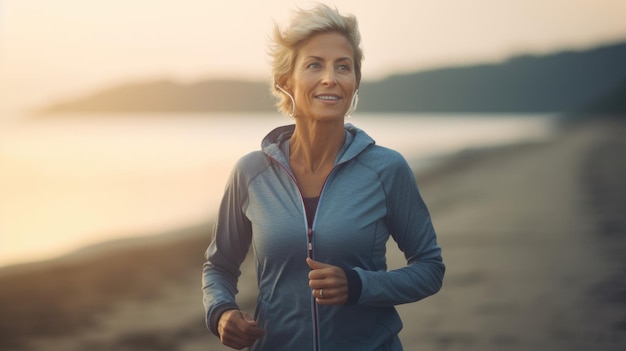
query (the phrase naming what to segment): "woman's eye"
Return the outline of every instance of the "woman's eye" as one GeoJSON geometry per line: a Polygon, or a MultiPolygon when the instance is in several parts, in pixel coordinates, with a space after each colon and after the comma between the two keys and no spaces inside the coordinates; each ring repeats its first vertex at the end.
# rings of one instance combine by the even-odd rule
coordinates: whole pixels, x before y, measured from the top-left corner
{"type": "Polygon", "coordinates": [[[338,66],[338,68],[339,70],[348,71],[350,70],[350,67],[347,65],[342,65],[338,66]]]}
{"type": "Polygon", "coordinates": [[[307,65],[307,68],[314,69],[320,68],[322,66],[318,63],[311,63],[307,65]]]}

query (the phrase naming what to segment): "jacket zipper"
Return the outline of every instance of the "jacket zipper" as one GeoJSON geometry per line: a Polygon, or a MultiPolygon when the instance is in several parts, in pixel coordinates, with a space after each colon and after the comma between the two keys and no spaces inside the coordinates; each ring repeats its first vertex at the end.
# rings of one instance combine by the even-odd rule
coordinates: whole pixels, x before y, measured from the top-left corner
{"type": "MultiPolygon", "coordinates": [[[[304,203],[304,197],[298,186],[297,181],[292,173],[281,162],[270,156],[286,173],[295,184],[301,199],[301,203],[304,214],[305,226],[307,229],[307,253],[309,258],[313,260],[313,229],[308,226],[306,215],[306,209],[304,203]]],[[[314,297],[311,294],[312,304],[314,335],[314,351],[319,351],[319,334],[318,313],[317,304],[314,297]]],[[[338,167],[341,164],[336,164],[331,170],[325,180],[320,195],[319,200],[321,203],[322,195],[330,177],[338,167]]],[[[313,226],[315,223],[315,217],[317,217],[317,210],[313,220],[313,226]]]]}
{"type": "MultiPolygon", "coordinates": [[[[314,350],[319,351],[319,331],[318,318],[317,303],[312,295],[313,304],[312,302],[313,315],[314,335],[314,350]]],[[[308,257],[313,260],[313,242],[312,244],[313,236],[313,232],[312,228],[308,228],[307,239],[308,237],[308,257]]]]}
{"type": "MultiPolygon", "coordinates": [[[[312,241],[313,237],[313,233],[312,228],[309,228],[306,216],[306,209],[304,203],[304,198],[298,186],[297,181],[294,175],[290,172],[288,168],[284,166],[281,162],[274,158],[275,157],[270,156],[285,172],[290,178],[293,182],[300,196],[302,208],[304,215],[305,226],[307,229],[307,254],[310,259],[313,259],[313,245],[312,241]]],[[[314,345],[313,351],[319,351],[319,331],[317,309],[317,305],[313,296],[311,295],[312,304],[313,324],[314,330],[313,341],[314,345]]]]}
{"type": "MultiPolygon", "coordinates": [[[[317,304],[314,298],[313,299],[314,328],[315,332],[315,345],[314,350],[319,351],[319,322],[317,304]]],[[[318,206],[315,212],[314,217],[312,222],[312,226],[315,226],[316,218],[319,211],[321,201],[328,181],[340,164],[337,164],[331,169],[323,183],[323,184],[318,201],[318,206]]],[[[308,227],[308,250],[309,258],[313,259],[313,229],[308,227]]],[[[305,218],[306,216],[306,210],[305,212],[305,218]]],[[[302,194],[300,193],[300,194],[302,198],[302,194]]]]}

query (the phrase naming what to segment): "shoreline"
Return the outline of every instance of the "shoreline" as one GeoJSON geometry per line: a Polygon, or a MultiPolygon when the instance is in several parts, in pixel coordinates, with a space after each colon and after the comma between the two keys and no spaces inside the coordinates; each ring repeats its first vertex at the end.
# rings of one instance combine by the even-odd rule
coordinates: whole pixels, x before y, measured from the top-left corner
{"type": "Polygon", "coordinates": [[[568,127],[553,141],[516,148],[489,151],[470,161],[448,164],[448,169],[429,175],[434,183],[426,183],[423,194],[433,216],[448,268],[442,292],[421,302],[399,307],[404,321],[414,324],[412,331],[401,334],[413,349],[480,350],[519,350],[538,349],[561,350],[622,350],[626,344],[626,261],[623,255],[626,244],[626,220],[623,216],[626,194],[626,167],[621,160],[626,148],[626,122],[608,119],[591,121],[568,127]],[[607,226],[613,232],[607,236],[607,226]]]}
{"type": "MultiPolygon", "coordinates": [[[[87,255],[129,246],[150,244],[154,241],[171,240],[176,240],[179,233],[187,231],[192,228],[210,225],[209,221],[194,223],[182,228],[178,227],[146,235],[129,235],[84,246],[71,251],[44,259],[32,261],[22,261],[0,265],[0,277],[5,274],[12,274],[17,271],[37,269],[45,265],[54,264],[66,260],[72,260],[83,254],[87,255]]],[[[430,178],[437,174],[446,173],[451,169],[458,168],[460,164],[465,164],[474,159],[505,150],[513,150],[522,148],[532,145],[540,144],[546,141],[524,141],[492,146],[472,147],[449,154],[444,154],[424,159],[420,158],[407,158],[407,162],[411,165],[418,179],[430,178]]]]}
{"type": "MultiPolygon", "coordinates": [[[[432,215],[448,269],[441,293],[417,303],[397,306],[405,326],[400,336],[406,349],[491,350],[507,349],[524,350],[543,346],[553,350],[619,350],[626,341],[626,316],[623,312],[626,290],[626,263],[621,253],[626,246],[626,227],[621,216],[625,197],[626,167],[620,160],[626,148],[626,123],[599,121],[564,130],[551,141],[471,151],[452,156],[431,169],[417,173],[418,184],[432,215]]],[[[200,277],[204,251],[209,242],[209,224],[202,224],[175,232],[100,245],[47,261],[0,268],[0,309],[0,349],[23,350],[45,348],[49,350],[113,349],[124,350],[159,349],[196,350],[226,350],[205,328],[202,314],[200,277]]],[[[254,289],[244,285],[255,282],[251,261],[245,260],[239,298],[245,309],[254,309],[254,289]]],[[[389,266],[401,265],[403,259],[391,242],[389,266]]]]}
{"type": "MultiPolygon", "coordinates": [[[[270,115],[253,119],[251,115],[235,114],[224,123],[182,115],[165,118],[135,119],[105,119],[57,120],[44,123],[31,123],[0,130],[0,140],[5,136],[0,161],[4,167],[0,173],[0,181],[4,186],[3,195],[9,200],[0,209],[6,216],[7,245],[0,247],[0,267],[58,257],[89,243],[102,242],[124,236],[144,235],[208,220],[218,202],[231,167],[241,155],[257,148],[261,137],[275,126],[291,123],[282,116],[270,115]],[[242,125],[251,125],[247,132],[225,137],[224,131],[242,125]],[[210,150],[229,150],[228,145],[236,145],[230,152],[216,153],[210,150]],[[81,148],[72,148],[73,143],[81,143],[81,148]]],[[[523,138],[534,138],[549,134],[554,116],[550,114],[481,116],[471,114],[452,115],[405,114],[390,114],[364,115],[349,121],[371,132],[377,142],[403,153],[410,162],[412,158],[423,158],[429,164],[428,158],[452,153],[468,144],[486,145],[515,142],[523,138]]]]}

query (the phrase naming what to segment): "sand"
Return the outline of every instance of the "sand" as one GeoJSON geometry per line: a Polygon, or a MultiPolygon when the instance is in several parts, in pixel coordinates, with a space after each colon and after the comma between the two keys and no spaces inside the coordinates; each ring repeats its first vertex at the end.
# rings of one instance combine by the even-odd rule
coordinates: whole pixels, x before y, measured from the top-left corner
{"type": "MultiPolygon", "coordinates": [[[[431,211],[447,267],[443,288],[438,294],[417,303],[398,306],[405,326],[400,336],[407,350],[626,350],[626,234],[626,162],[626,123],[614,120],[600,120],[566,128],[552,141],[486,150],[469,151],[444,162],[433,170],[417,175],[421,192],[431,211]]],[[[86,250],[61,259],[0,270],[0,350],[181,350],[227,350],[205,329],[201,302],[200,279],[203,253],[209,240],[209,224],[205,224],[147,239],[125,240],[86,250]]],[[[255,281],[251,263],[246,261],[241,282],[239,299],[243,308],[254,309],[255,281]]],[[[389,247],[389,267],[397,267],[404,261],[392,242],[389,247]]]]}

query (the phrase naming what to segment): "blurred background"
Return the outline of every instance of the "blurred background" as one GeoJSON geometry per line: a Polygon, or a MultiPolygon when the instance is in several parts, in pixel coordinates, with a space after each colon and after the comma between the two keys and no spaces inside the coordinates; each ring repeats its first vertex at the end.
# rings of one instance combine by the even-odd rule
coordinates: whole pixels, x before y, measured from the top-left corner
{"type": "MultiPolygon", "coordinates": [[[[37,348],[53,338],[68,351],[63,337],[82,327],[100,331],[81,340],[82,347],[105,348],[103,340],[118,340],[119,349],[206,349],[201,314],[200,298],[189,302],[186,297],[199,291],[199,269],[203,252],[210,239],[210,224],[230,169],[239,156],[258,148],[262,137],[273,128],[292,121],[274,111],[269,89],[268,38],[275,23],[283,26],[296,6],[309,7],[307,1],[109,1],[105,2],[0,0],[0,291],[0,303],[6,311],[0,318],[1,348],[37,348]],[[127,336],[111,331],[129,327],[134,318],[153,314],[186,327],[180,333],[200,342],[184,347],[173,341],[153,340],[154,330],[170,330],[166,322],[127,336]],[[166,296],[159,311],[134,303],[139,299],[155,299],[166,296]],[[188,320],[200,313],[200,324],[188,320]],[[177,284],[159,284],[166,277],[177,284]]],[[[499,1],[391,1],[387,3],[338,0],[331,2],[343,13],[354,13],[358,18],[365,55],[359,110],[347,121],[366,130],[380,144],[402,151],[418,174],[432,171],[458,153],[522,144],[550,142],[560,135],[562,122],[594,114],[623,115],[626,83],[626,2],[609,0],[499,1]]]]}

